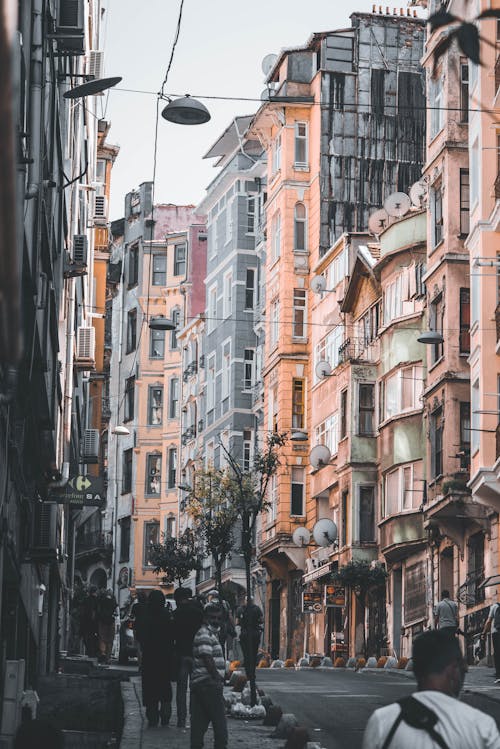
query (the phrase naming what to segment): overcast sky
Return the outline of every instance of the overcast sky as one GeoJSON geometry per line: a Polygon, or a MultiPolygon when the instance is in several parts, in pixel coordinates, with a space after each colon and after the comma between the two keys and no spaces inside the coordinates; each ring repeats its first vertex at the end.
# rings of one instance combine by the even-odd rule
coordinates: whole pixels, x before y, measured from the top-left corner
{"type": "MultiPolygon", "coordinates": [[[[266,54],[279,52],[283,48],[304,44],[313,32],[350,27],[349,15],[355,10],[371,12],[373,0],[185,0],[180,36],[165,91],[169,94],[259,98],[265,86],[261,63],[266,54]]],[[[153,179],[153,165],[156,98],[166,72],[176,28],[180,0],[106,0],[103,46],[105,53],[105,75],[122,75],[122,84],[101,98],[102,115],[112,122],[108,141],[121,147],[112,175],[110,219],[123,216],[124,195],[142,182],[153,179]],[[124,89],[133,89],[152,93],[133,93],[124,89]]],[[[203,197],[207,186],[217,173],[211,160],[203,160],[203,156],[235,115],[252,114],[258,108],[258,101],[213,101],[201,98],[211,113],[211,122],[200,126],[180,126],[160,119],[157,159],[155,201],[196,205],[203,197]]],[[[401,0],[397,7],[407,7],[407,0],[401,0]]],[[[392,1],[390,10],[397,5],[392,1]]]]}

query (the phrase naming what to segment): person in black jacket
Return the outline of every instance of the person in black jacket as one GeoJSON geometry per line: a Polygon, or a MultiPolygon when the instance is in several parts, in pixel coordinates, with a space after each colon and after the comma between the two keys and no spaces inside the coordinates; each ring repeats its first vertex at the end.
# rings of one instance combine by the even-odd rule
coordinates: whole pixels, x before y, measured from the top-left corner
{"type": "Polygon", "coordinates": [[[171,682],[173,675],[173,630],[170,612],[165,607],[165,598],[162,592],[154,589],[149,595],[143,625],[142,658],[142,698],[146,711],[149,727],[156,727],[160,719],[162,725],[168,725],[170,719],[172,694],[171,682]]]}
{"type": "Polygon", "coordinates": [[[192,652],[194,636],[203,623],[203,612],[198,603],[192,600],[192,589],[180,587],[175,591],[174,597],[177,607],[173,615],[177,678],[176,704],[177,708],[177,725],[181,728],[185,728],[187,713],[187,689],[192,667],[192,652]]]}

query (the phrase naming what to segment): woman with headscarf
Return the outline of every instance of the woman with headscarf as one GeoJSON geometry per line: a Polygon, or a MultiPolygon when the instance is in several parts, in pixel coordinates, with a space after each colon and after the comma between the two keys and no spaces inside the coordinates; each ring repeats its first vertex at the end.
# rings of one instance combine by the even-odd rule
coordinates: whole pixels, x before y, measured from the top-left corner
{"type": "Polygon", "coordinates": [[[168,725],[170,719],[172,694],[171,681],[173,674],[173,630],[171,616],[169,610],[165,608],[165,599],[162,591],[152,590],[148,598],[143,624],[142,659],[142,698],[146,711],[149,727],[155,727],[161,719],[161,725],[168,725]]]}

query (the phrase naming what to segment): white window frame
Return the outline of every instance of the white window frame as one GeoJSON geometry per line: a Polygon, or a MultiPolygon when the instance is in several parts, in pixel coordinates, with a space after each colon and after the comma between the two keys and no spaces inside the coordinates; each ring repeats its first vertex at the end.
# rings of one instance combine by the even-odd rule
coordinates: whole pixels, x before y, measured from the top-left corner
{"type": "Polygon", "coordinates": [[[294,251],[299,252],[307,252],[307,209],[305,203],[301,202],[297,202],[294,207],[294,251]],[[299,226],[303,232],[303,246],[299,246],[298,238],[299,226]],[[303,216],[299,216],[298,213],[302,211],[303,208],[303,216]]]}
{"type": "Polygon", "coordinates": [[[256,379],[255,375],[256,369],[256,353],[254,348],[244,349],[244,355],[243,390],[245,391],[249,391],[253,389],[256,379]]]}
{"type": "Polygon", "coordinates": [[[233,290],[233,275],[232,270],[224,274],[223,283],[223,318],[226,319],[232,314],[233,290]]]}
{"type": "Polygon", "coordinates": [[[252,430],[244,430],[243,435],[242,452],[243,460],[242,458],[243,471],[250,471],[253,462],[254,452],[254,439],[252,430]]]}
{"type": "Polygon", "coordinates": [[[316,345],[314,355],[314,379],[315,383],[322,381],[322,378],[318,377],[316,373],[316,368],[319,361],[327,361],[333,369],[339,364],[339,349],[344,340],[344,325],[338,325],[330,331],[316,345]]]}
{"type": "Polygon", "coordinates": [[[269,495],[268,518],[268,522],[271,523],[275,522],[277,518],[278,498],[278,484],[277,475],[273,474],[270,479],[269,486],[269,495]]]}
{"type": "Polygon", "coordinates": [[[339,432],[339,416],[338,412],[334,412],[315,427],[315,438],[316,444],[327,446],[333,456],[338,452],[339,432]]]}
{"type": "Polygon", "coordinates": [[[385,379],[383,385],[383,411],[382,416],[384,421],[390,418],[393,418],[405,413],[419,410],[423,407],[420,401],[423,393],[423,369],[421,365],[409,365],[411,366],[402,367],[385,379]],[[408,380],[412,380],[412,405],[403,408],[403,401],[408,380]]]}
{"type": "Polygon", "coordinates": [[[224,400],[229,397],[230,393],[231,379],[231,339],[225,341],[222,347],[222,365],[221,388],[221,399],[224,400]]]}
{"type": "Polygon", "coordinates": [[[246,268],[245,285],[245,305],[244,309],[249,310],[255,308],[256,299],[257,275],[257,268],[246,268]],[[247,307],[247,297],[251,291],[252,297],[252,303],[251,307],[247,307]],[[249,285],[249,275],[253,273],[253,281],[252,285],[249,285]]]}
{"type": "Polygon", "coordinates": [[[275,175],[281,168],[282,141],[282,135],[280,131],[276,136],[273,142],[272,147],[272,175],[275,175]]]}
{"type": "Polygon", "coordinates": [[[280,211],[276,211],[272,219],[271,226],[271,258],[272,262],[276,261],[280,257],[281,251],[281,215],[280,211]]]}
{"type": "Polygon", "coordinates": [[[208,412],[214,409],[215,405],[215,396],[216,374],[216,360],[215,353],[213,353],[208,356],[206,373],[207,379],[206,381],[207,385],[206,406],[208,412]]]}
{"type": "Polygon", "coordinates": [[[215,282],[208,290],[208,309],[207,332],[209,333],[213,331],[217,326],[217,285],[215,282]]]}
{"type": "Polygon", "coordinates": [[[303,168],[308,166],[308,123],[303,121],[299,122],[296,122],[294,128],[295,132],[294,153],[294,163],[295,167],[303,168]],[[303,148],[304,155],[304,159],[297,158],[298,153],[303,148]],[[304,133],[300,133],[301,129],[303,129],[304,133]]]}
{"type": "Polygon", "coordinates": [[[415,462],[403,464],[392,470],[387,472],[384,476],[384,517],[388,517],[406,512],[414,512],[422,503],[423,494],[420,490],[423,484],[415,489],[415,462]],[[389,502],[388,495],[389,488],[388,483],[393,481],[397,482],[397,491],[395,500],[389,502]]]}
{"type": "Polygon", "coordinates": [[[255,195],[249,195],[246,200],[247,216],[246,235],[252,235],[252,237],[255,233],[257,216],[257,199],[255,195]]]}
{"type": "Polygon", "coordinates": [[[429,79],[429,95],[430,121],[429,134],[431,140],[436,137],[439,132],[443,129],[444,123],[444,112],[442,107],[444,92],[444,75],[442,74],[435,78],[431,77],[429,79]]]}
{"type": "Polygon", "coordinates": [[[327,288],[332,290],[336,288],[337,285],[343,281],[348,273],[348,250],[345,246],[341,251],[332,261],[325,271],[325,276],[327,283],[327,288]]]}
{"type": "Polygon", "coordinates": [[[307,334],[307,294],[305,289],[297,288],[293,288],[292,333],[293,338],[302,340],[306,338],[307,334]]]}
{"type": "Polygon", "coordinates": [[[180,387],[180,382],[178,377],[175,376],[170,378],[169,383],[169,392],[168,415],[168,419],[177,419],[179,416],[179,409],[180,387]],[[176,404],[172,407],[172,403],[176,404]]]}
{"type": "Polygon", "coordinates": [[[228,200],[226,206],[226,244],[233,239],[233,200],[228,200]]]}
{"type": "Polygon", "coordinates": [[[290,517],[304,517],[305,515],[306,496],[305,491],[305,470],[303,466],[292,466],[291,469],[290,498],[290,517]],[[302,503],[301,512],[297,513],[292,513],[292,490],[294,485],[302,487],[302,503]],[[294,476],[299,478],[299,480],[294,480],[294,476]]]}
{"type": "Polygon", "coordinates": [[[272,349],[277,346],[279,341],[280,319],[280,304],[279,299],[276,299],[271,302],[270,327],[270,345],[272,349]]]}

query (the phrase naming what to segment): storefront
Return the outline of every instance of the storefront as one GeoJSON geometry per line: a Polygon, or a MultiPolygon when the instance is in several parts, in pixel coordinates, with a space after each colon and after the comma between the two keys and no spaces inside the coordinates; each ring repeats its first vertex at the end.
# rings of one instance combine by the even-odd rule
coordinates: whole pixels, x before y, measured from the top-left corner
{"type": "Polygon", "coordinates": [[[305,617],[305,624],[304,647],[305,652],[329,656],[333,659],[340,656],[347,656],[349,649],[345,590],[332,580],[332,564],[328,560],[303,576],[302,611],[305,617]]]}

